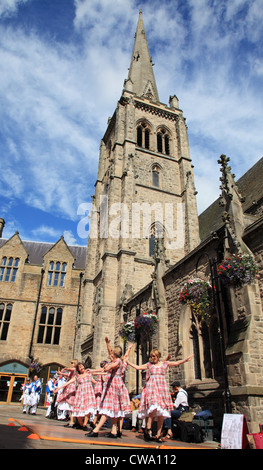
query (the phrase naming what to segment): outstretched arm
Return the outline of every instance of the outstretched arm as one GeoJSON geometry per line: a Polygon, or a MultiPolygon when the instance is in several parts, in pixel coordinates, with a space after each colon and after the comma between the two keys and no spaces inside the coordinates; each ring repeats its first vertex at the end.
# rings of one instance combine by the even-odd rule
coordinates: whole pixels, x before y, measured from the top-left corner
{"type": "Polygon", "coordinates": [[[127,350],[123,358],[123,361],[126,362],[128,361],[129,355],[130,352],[134,345],[133,343],[130,343],[128,346],[127,350]]]}
{"type": "Polygon", "coordinates": [[[138,365],[134,364],[127,360],[127,364],[137,370],[146,370],[147,368],[147,362],[146,364],[138,365]]]}
{"type": "Polygon", "coordinates": [[[112,351],[110,344],[110,341],[108,337],[105,337],[105,341],[107,346],[108,354],[111,355],[112,351]]]}
{"type": "Polygon", "coordinates": [[[85,372],[89,372],[94,375],[102,374],[104,370],[103,368],[91,369],[90,370],[89,368],[85,370],[85,372]]]}
{"type": "Polygon", "coordinates": [[[68,381],[64,384],[54,389],[54,393],[57,393],[58,391],[66,386],[67,386],[75,381],[75,377],[74,377],[68,381]]]}
{"type": "Polygon", "coordinates": [[[119,367],[119,362],[115,361],[113,362],[112,362],[104,366],[104,371],[108,372],[119,367]]]}
{"type": "Polygon", "coordinates": [[[168,361],[168,366],[172,367],[174,366],[178,366],[182,364],[191,360],[194,356],[194,354],[191,355],[184,359],[176,361],[168,361]]]}

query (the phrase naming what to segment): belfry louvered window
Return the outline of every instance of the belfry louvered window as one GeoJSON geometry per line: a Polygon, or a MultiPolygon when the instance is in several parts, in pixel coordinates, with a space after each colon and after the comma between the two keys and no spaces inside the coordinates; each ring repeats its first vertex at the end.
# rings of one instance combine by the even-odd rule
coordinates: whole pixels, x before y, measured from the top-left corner
{"type": "Polygon", "coordinates": [[[168,133],[166,130],[167,129],[161,129],[157,134],[157,150],[158,152],[166,155],[170,155],[170,141],[168,133]]]}
{"type": "Polygon", "coordinates": [[[141,123],[137,128],[137,144],[138,146],[143,148],[148,149],[150,148],[150,131],[146,124],[145,123],[141,123]]]}

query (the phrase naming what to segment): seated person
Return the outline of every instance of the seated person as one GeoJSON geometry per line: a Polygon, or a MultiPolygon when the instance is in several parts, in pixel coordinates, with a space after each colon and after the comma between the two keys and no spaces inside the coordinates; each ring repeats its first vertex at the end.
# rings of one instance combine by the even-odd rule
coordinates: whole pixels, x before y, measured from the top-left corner
{"type": "MultiPolygon", "coordinates": [[[[137,422],[139,410],[140,399],[140,395],[136,395],[131,401],[132,419],[132,426],[131,431],[135,432],[137,428],[137,422]]],[[[142,422],[142,428],[145,428],[145,418],[142,422]]]]}
{"type": "Polygon", "coordinates": [[[189,411],[188,399],[188,395],[186,391],[181,387],[180,382],[176,381],[171,384],[175,393],[177,394],[175,399],[174,404],[175,409],[171,411],[171,418],[166,418],[164,422],[164,429],[168,429],[166,437],[171,439],[172,435],[172,420],[176,420],[180,417],[183,412],[189,411]]]}

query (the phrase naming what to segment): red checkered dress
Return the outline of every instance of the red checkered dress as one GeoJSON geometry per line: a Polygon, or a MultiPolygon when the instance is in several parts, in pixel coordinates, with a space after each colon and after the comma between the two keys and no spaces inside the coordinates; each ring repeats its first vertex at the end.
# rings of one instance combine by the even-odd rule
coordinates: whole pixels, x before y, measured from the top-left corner
{"type": "Polygon", "coordinates": [[[72,416],[77,417],[82,417],[91,413],[94,414],[96,411],[96,401],[93,387],[91,382],[92,376],[88,371],[83,374],[77,375],[76,379],[78,384],[76,392],[74,405],[73,407],[72,416]]]}
{"type": "MultiPolygon", "coordinates": [[[[67,410],[72,411],[75,399],[76,387],[76,382],[74,382],[70,384],[65,386],[61,391],[58,396],[56,402],[60,410],[67,410]]],[[[76,372],[74,371],[70,371],[67,379],[68,381],[74,377],[76,376],[76,372]]]]}
{"type": "Polygon", "coordinates": [[[165,361],[159,365],[155,365],[150,363],[147,364],[147,373],[148,379],[145,384],[141,394],[140,404],[139,411],[139,418],[145,418],[149,416],[149,414],[155,411],[155,415],[158,416],[170,417],[170,413],[174,408],[173,404],[167,383],[165,377],[168,365],[167,361],[165,361]]]}
{"type": "Polygon", "coordinates": [[[112,418],[118,418],[123,417],[127,414],[131,413],[130,401],[128,391],[123,381],[124,369],[124,365],[121,360],[122,359],[117,359],[118,364],[118,368],[111,371],[106,376],[102,394],[99,413],[108,416],[112,418]]]}
{"type": "Polygon", "coordinates": [[[94,392],[96,401],[96,410],[99,411],[103,388],[104,383],[102,375],[98,375],[96,384],[94,388],[94,392]]]}

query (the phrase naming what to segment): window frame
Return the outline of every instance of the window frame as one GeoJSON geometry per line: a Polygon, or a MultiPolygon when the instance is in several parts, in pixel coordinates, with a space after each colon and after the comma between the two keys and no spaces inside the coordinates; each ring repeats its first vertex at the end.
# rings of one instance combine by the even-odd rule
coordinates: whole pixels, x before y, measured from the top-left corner
{"type": "Polygon", "coordinates": [[[67,268],[67,264],[64,260],[63,262],[59,261],[54,262],[56,261],[51,260],[49,263],[49,267],[47,275],[47,284],[46,282],[47,287],[65,287],[66,279],[67,268]]]}
{"type": "Polygon", "coordinates": [[[37,344],[50,345],[55,346],[59,345],[61,333],[63,317],[63,307],[58,307],[43,305],[41,308],[38,329],[37,344]]]}
{"type": "Polygon", "coordinates": [[[137,124],[136,129],[136,145],[141,148],[148,150],[150,150],[151,135],[151,131],[150,126],[147,122],[143,121],[141,121],[137,124]]]}
{"type": "Polygon", "coordinates": [[[13,308],[13,304],[9,302],[10,303],[1,302],[0,304],[0,341],[6,341],[7,339],[9,328],[11,321],[12,312],[13,308]]]}
{"type": "Polygon", "coordinates": [[[199,323],[191,307],[191,328],[190,328],[193,345],[193,350],[195,354],[194,359],[195,380],[207,380],[211,379],[219,381],[222,379],[223,375],[222,362],[220,356],[221,356],[219,335],[218,328],[218,321],[217,316],[213,313],[209,325],[205,320],[199,323]]]}
{"type": "Polygon", "coordinates": [[[170,146],[170,132],[164,127],[160,127],[162,128],[159,128],[156,135],[157,136],[156,138],[157,152],[167,156],[169,156],[171,155],[170,146]]]}
{"type": "Polygon", "coordinates": [[[1,261],[0,268],[0,282],[10,282],[14,283],[16,281],[18,269],[19,269],[20,258],[11,256],[10,257],[4,256],[3,256],[1,261]]]}
{"type": "Polygon", "coordinates": [[[153,164],[155,165],[152,165],[151,173],[152,177],[152,186],[156,188],[160,188],[160,184],[161,168],[158,164],[153,164]]]}

